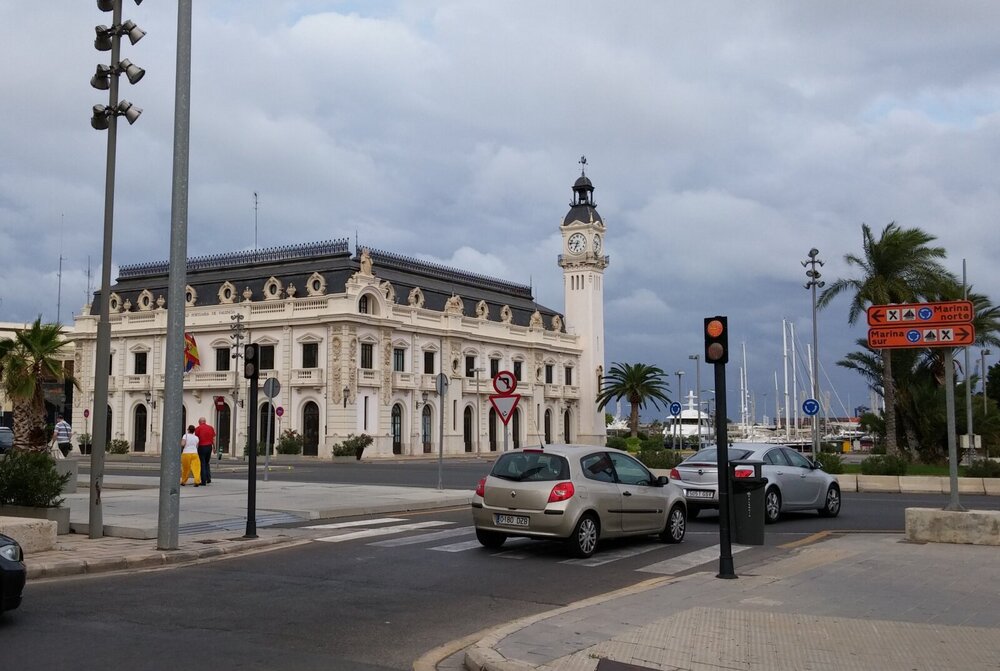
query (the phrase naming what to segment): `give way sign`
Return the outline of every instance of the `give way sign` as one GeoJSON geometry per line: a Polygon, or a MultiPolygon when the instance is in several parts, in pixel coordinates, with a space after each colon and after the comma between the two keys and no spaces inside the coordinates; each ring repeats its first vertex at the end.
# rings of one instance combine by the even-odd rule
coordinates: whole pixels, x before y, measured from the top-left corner
{"type": "Polygon", "coordinates": [[[507,425],[517,405],[520,398],[520,394],[506,394],[502,395],[491,395],[490,400],[494,408],[498,414],[502,422],[507,425]]]}

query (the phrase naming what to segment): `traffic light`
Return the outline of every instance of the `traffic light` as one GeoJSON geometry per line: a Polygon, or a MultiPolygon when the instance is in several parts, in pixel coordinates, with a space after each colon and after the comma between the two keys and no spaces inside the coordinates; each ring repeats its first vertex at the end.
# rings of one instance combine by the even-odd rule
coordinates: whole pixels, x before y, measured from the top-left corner
{"type": "Polygon", "coordinates": [[[244,346],[244,377],[248,379],[255,380],[259,378],[259,344],[249,344],[244,346]]]}
{"type": "Polygon", "coordinates": [[[705,358],[706,363],[719,364],[727,364],[729,359],[728,340],[728,330],[727,317],[722,316],[704,318],[705,358]]]}

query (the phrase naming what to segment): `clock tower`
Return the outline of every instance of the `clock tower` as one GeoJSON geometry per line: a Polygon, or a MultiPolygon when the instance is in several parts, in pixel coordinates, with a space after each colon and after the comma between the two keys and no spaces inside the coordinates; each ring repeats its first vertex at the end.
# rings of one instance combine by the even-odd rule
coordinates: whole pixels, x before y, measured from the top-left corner
{"type": "Polygon", "coordinates": [[[605,371],[604,350],[603,273],[608,264],[608,257],[604,255],[605,225],[597,211],[593,198],[594,185],[585,174],[586,158],[582,157],[580,162],[583,167],[581,174],[572,187],[574,195],[569,210],[561,225],[563,252],[559,257],[559,265],[563,270],[564,282],[565,316],[567,332],[578,336],[581,349],[580,366],[573,383],[580,388],[579,421],[574,423],[578,434],[570,436],[570,442],[604,445],[606,438],[604,412],[597,410],[596,397],[600,390],[601,380],[605,371]]]}

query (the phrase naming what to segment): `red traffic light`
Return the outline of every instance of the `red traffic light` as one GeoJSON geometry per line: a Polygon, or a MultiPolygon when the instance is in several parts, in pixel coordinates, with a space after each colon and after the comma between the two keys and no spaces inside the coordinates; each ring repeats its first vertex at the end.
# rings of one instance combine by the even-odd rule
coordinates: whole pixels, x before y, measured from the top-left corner
{"type": "Polygon", "coordinates": [[[728,363],[728,328],[727,317],[723,316],[704,318],[705,358],[706,363],[723,364],[728,363]]]}

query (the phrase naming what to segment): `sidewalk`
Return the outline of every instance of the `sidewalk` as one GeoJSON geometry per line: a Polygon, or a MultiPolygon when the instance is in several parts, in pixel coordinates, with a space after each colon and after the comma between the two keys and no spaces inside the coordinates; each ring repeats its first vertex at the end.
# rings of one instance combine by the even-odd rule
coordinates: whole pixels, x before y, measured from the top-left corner
{"type": "Polygon", "coordinates": [[[1000,669],[1000,584],[996,575],[1000,560],[998,547],[908,543],[895,534],[853,534],[831,537],[758,565],[741,566],[736,557],[738,580],[719,580],[713,572],[657,579],[502,626],[466,649],[428,667],[444,671],[467,668],[482,671],[638,671],[650,669],[713,670],[829,670],[1000,669]]]}
{"type": "Polygon", "coordinates": [[[180,488],[178,550],[157,551],[159,508],[159,478],[155,474],[145,476],[105,476],[102,495],[103,539],[89,539],[89,492],[87,478],[81,475],[78,493],[66,495],[63,505],[70,508],[70,528],[74,533],[58,536],[55,549],[32,554],[26,558],[29,580],[33,579],[166,565],[261,549],[278,544],[302,543],[313,533],[303,528],[276,529],[272,526],[312,520],[374,514],[398,513],[469,505],[470,490],[438,490],[432,488],[256,481],[256,539],[245,539],[247,515],[247,484],[246,480],[216,479],[209,486],[180,488]]]}

